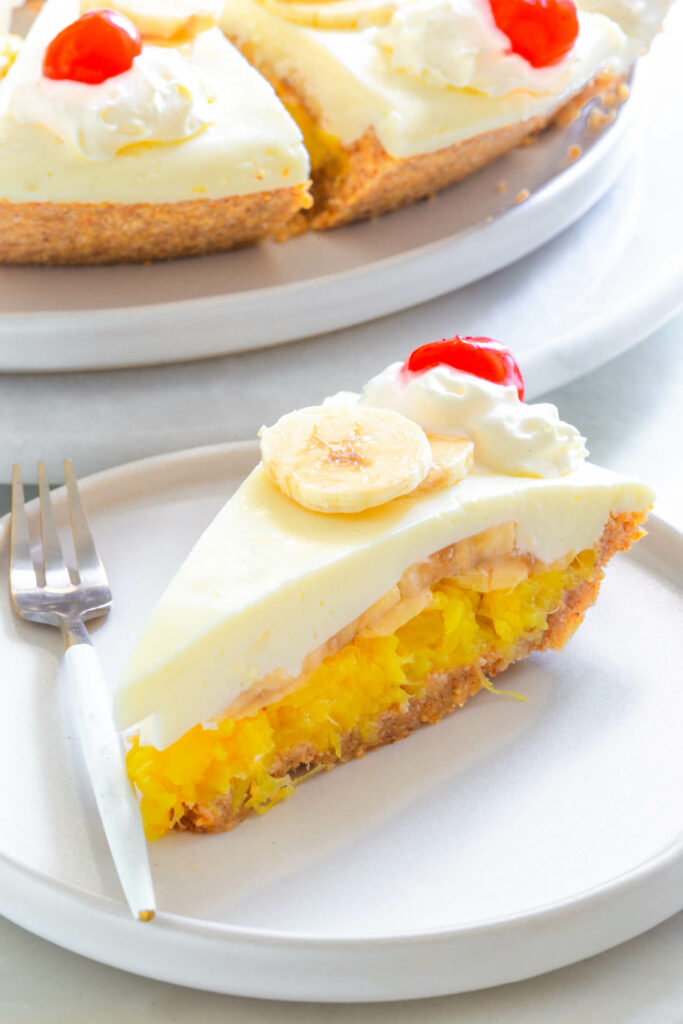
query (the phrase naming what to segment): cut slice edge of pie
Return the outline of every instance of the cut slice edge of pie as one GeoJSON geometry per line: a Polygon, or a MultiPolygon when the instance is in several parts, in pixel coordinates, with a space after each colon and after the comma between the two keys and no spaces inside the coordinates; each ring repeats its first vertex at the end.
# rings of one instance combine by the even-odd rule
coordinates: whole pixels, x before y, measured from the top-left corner
{"type": "MultiPolygon", "coordinates": [[[[576,4],[576,38],[562,57],[537,67],[520,55],[494,21],[494,5],[485,0],[457,3],[427,0],[404,3],[398,0],[226,0],[220,26],[274,87],[302,129],[311,158],[314,205],[295,222],[300,226],[326,229],[377,216],[423,198],[470,176],[555,122],[566,125],[590,105],[590,129],[606,126],[629,93],[628,78],[638,56],[647,49],[671,4],[663,0],[647,11],[627,12],[607,0],[576,4]]],[[[519,3],[518,17],[536,5],[519,3]]],[[[556,6],[537,4],[549,17],[556,6]]]]}
{"type": "Polygon", "coordinates": [[[193,22],[198,31],[173,41],[142,36],[141,49],[129,69],[92,85],[81,80],[56,80],[45,75],[44,60],[47,49],[63,30],[79,21],[81,8],[77,0],[47,0],[0,81],[0,263],[97,263],[143,261],[221,251],[275,235],[299,211],[309,205],[309,161],[299,130],[268,84],[215,27],[193,22]]]}
{"type": "MultiPolygon", "coordinates": [[[[562,648],[596,598],[606,562],[637,540],[654,496],[647,486],[584,462],[576,438],[542,406],[524,406],[512,388],[498,388],[526,419],[515,443],[520,453],[536,429],[531,445],[547,446],[549,432],[571,457],[572,468],[551,476],[528,476],[492,468],[482,428],[472,425],[474,462],[449,479],[434,472],[437,457],[445,467],[444,438],[427,433],[435,458],[423,485],[357,512],[339,512],[339,495],[328,490],[329,476],[351,478],[367,452],[366,423],[351,404],[354,425],[344,445],[325,434],[329,405],[290,414],[301,426],[301,412],[319,417],[306,457],[331,511],[313,511],[286,493],[285,469],[302,475],[292,425],[286,425],[290,445],[275,475],[272,437],[262,437],[263,459],[201,537],[153,611],[130,658],[114,697],[118,724],[132,740],[127,767],[138,790],[148,836],[155,839],[171,828],[205,832],[231,829],[253,811],[261,813],[293,792],[299,780],[404,737],[461,706],[509,665],[537,650],[562,648]]],[[[377,485],[367,461],[364,487],[377,485]]],[[[413,383],[429,389],[428,373],[413,383]]],[[[369,401],[385,401],[376,387],[369,401]]],[[[454,374],[456,399],[463,375],[454,374]]],[[[381,411],[372,403],[370,420],[381,411]]],[[[390,479],[383,465],[382,487],[390,479]]]]}

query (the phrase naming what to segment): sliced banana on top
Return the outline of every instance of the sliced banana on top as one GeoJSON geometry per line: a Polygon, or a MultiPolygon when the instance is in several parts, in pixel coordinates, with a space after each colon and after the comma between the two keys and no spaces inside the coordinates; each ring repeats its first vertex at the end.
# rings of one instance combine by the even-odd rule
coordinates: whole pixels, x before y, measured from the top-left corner
{"type": "MultiPolygon", "coordinates": [[[[224,4],[223,0],[116,0],[115,9],[133,22],[144,37],[168,40],[179,38],[192,38],[200,32],[216,25],[223,11],[224,4]]],[[[81,0],[80,7],[82,13],[105,6],[100,0],[81,0]]]]}
{"type": "Polygon", "coordinates": [[[432,454],[433,465],[425,478],[419,485],[420,491],[429,490],[439,487],[453,485],[461,480],[471,471],[474,458],[474,444],[468,437],[453,437],[442,435],[427,434],[432,454]]]}
{"type": "Polygon", "coordinates": [[[308,27],[321,29],[338,30],[362,29],[367,27],[387,24],[397,7],[397,0],[259,0],[265,8],[285,20],[308,27]]]}
{"type": "Polygon", "coordinates": [[[306,408],[284,415],[274,426],[261,430],[261,451],[264,468],[274,485],[299,504],[313,511],[327,513],[358,513],[385,503],[415,490],[432,468],[432,452],[426,435],[416,423],[393,411],[371,407],[355,407],[330,405],[306,408]]]}

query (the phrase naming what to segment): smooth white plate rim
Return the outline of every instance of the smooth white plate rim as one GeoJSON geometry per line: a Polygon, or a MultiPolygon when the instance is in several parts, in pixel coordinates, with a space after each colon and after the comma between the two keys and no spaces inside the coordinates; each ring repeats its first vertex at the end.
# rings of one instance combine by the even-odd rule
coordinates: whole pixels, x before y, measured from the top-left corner
{"type": "MultiPolygon", "coordinates": [[[[130,919],[123,904],[85,891],[25,866],[4,852],[0,853],[0,876],[3,880],[2,910],[10,919],[52,941],[103,962],[152,977],[235,994],[274,998],[342,1001],[420,997],[482,987],[528,977],[597,953],[656,925],[683,906],[683,834],[678,841],[604,885],[515,915],[468,923],[453,929],[351,938],[311,936],[214,923],[166,913],[143,933],[152,952],[145,958],[135,944],[142,927],[130,919]],[[418,979],[410,968],[418,948],[429,947],[429,967],[418,979]],[[470,970],[467,983],[453,981],[453,962],[457,959],[470,970]],[[357,947],[370,976],[357,976],[361,961],[353,954],[357,947]],[[310,976],[303,980],[298,976],[304,954],[310,976]],[[187,962],[200,951],[201,968],[187,962]]],[[[160,480],[170,473],[190,486],[210,474],[225,470],[226,459],[240,470],[256,456],[254,442],[192,450],[141,461],[93,476],[82,482],[84,497],[115,493],[122,484],[143,491],[140,481],[152,481],[151,493],[161,490],[160,480]]],[[[648,529],[660,556],[683,561],[683,534],[654,516],[648,529]]],[[[7,517],[0,522],[0,538],[6,535],[7,517]]]]}
{"type": "MultiPolygon", "coordinates": [[[[312,260],[334,258],[335,249],[351,246],[366,228],[394,236],[393,253],[379,258],[359,258],[346,268],[305,280],[198,298],[109,308],[5,313],[0,316],[0,371],[18,372],[108,368],[181,361],[262,348],[347,327],[413,306],[464,286],[498,270],[533,251],[574,223],[609,190],[627,163],[637,141],[634,126],[638,89],[613,122],[597,139],[585,141],[590,147],[581,158],[556,172],[557,146],[567,149],[578,128],[551,128],[536,146],[515,151],[454,188],[438,195],[425,216],[433,215],[436,240],[405,249],[405,239],[411,237],[411,218],[420,217],[420,205],[389,215],[372,224],[350,226],[320,237],[294,239],[289,245],[309,245],[312,260]],[[487,223],[487,214],[501,203],[494,184],[505,177],[519,178],[519,160],[541,162],[544,146],[554,146],[553,171],[524,203],[509,206],[487,223]],[[445,238],[440,225],[461,202],[472,204],[465,189],[477,189],[478,223],[445,238]]],[[[8,273],[50,275],[52,268],[8,268],[8,273]]],[[[190,275],[202,264],[193,259],[187,268],[190,275]]],[[[81,289],[88,289],[89,278],[83,277],[81,289]]],[[[207,260],[226,259],[238,254],[227,254],[207,260]]],[[[40,287],[41,276],[35,276],[35,287],[40,287]]],[[[68,268],[68,274],[78,273],[80,268],[68,268]]]]}

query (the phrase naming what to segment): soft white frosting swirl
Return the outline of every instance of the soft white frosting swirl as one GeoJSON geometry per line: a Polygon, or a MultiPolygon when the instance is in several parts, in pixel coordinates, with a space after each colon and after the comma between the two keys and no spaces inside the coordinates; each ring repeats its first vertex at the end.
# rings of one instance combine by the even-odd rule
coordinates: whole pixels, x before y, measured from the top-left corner
{"type": "Polygon", "coordinates": [[[534,94],[561,92],[570,80],[574,64],[587,56],[594,67],[599,67],[625,50],[626,38],[617,24],[601,17],[597,25],[594,16],[579,16],[580,32],[574,48],[564,59],[548,67],[536,68],[521,56],[511,51],[510,40],[497,26],[488,0],[412,0],[396,10],[387,26],[378,31],[376,39],[394,69],[415,76],[432,85],[443,87],[470,88],[494,97],[504,95],[516,89],[523,89],[534,94]]]}
{"type": "Polygon", "coordinates": [[[39,74],[36,81],[25,81],[14,90],[8,113],[17,121],[42,125],[64,140],[69,141],[90,161],[108,161],[127,146],[143,142],[174,143],[191,137],[212,122],[211,97],[196,70],[173,48],[145,46],[128,71],[95,85],[67,80],[53,80],[39,74]]]}
{"type": "Polygon", "coordinates": [[[588,455],[584,439],[574,427],[560,420],[556,407],[550,404],[526,404],[520,401],[515,387],[494,384],[443,365],[437,366],[418,374],[402,372],[402,363],[394,363],[366,384],[359,399],[360,403],[394,410],[417,422],[426,432],[451,436],[468,436],[475,445],[475,460],[481,465],[512,476],[559,477],[579,467],[588,455]]]}

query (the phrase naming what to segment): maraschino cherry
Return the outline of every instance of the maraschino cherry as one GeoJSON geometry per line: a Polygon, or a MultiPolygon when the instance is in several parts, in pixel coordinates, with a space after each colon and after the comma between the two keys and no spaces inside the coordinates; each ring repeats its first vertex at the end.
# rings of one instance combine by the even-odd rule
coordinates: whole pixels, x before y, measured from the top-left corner
{"type": "Polygon", "coordinates": [[[461,371],[496,384],[515,386],[521,402],[524,398],[524,383],[519,366],[509,350],[493,339],[481,337],[456,337],[426,344],[413,351],[403,365],[403,372],[417,374],[436,366],[445,364],[461,371]]]}
{"type": "Polygon", "coordinates": [[[135,25],[125,16],[109,9],[98,9],[86,13],[62,30],[48,45],[43,62],[43,74],[50,79],[69,80],[91,84],[99,84],[130,69],[136,56],[141,53],[142,45],[140,34],[135,25]]]}
{"type": "Polygon", "coordinates": [[[496,25],[510,40],[512,50],[537,68],[549,66],[561,60],[572,48],[578,35],[579,25],[575,0],[489,0],[496,25]]]}

